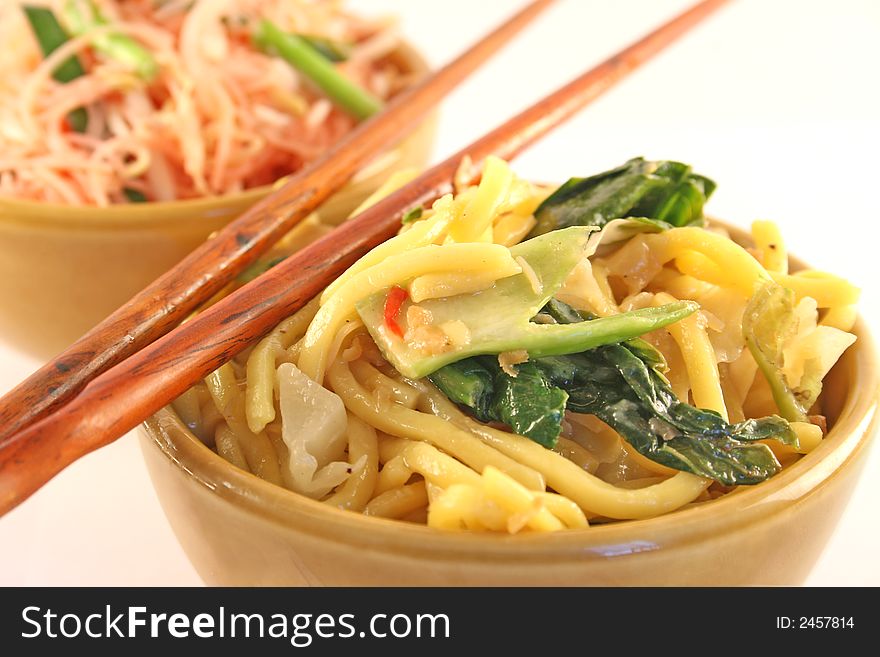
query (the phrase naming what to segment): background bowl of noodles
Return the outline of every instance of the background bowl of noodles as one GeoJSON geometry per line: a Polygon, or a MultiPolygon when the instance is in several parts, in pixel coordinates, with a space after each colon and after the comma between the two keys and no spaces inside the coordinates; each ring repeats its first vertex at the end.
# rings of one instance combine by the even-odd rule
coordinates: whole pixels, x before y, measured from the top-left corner
{"type": "MultiPolygon", "coordinates": [[[[169,406],[142,425],[141,445],[153,484],[176,536],[201,577],[210,585],[578,585],[789,585],[803,582],[830,536],[860,474],[877,421],[878,369],[872,341],[863,321],[859,320],[852,331],[859,338],[826,376],[822,401],[830,432],[817,448],[767,481],[755,486],[743,486],[717,499],[653,518],[623,521],[552,533],[508,535],[441,531],[413,523],[365,516],[335,508],[272,484],[234,466],[202,443],[169,406]]],[[[727,226],[733,238],[744,245],[750,241],[744,232],[727,226]]]]}
{"type": "MultiPolygon", "coordinates": [[[[110,204],[102,207],[64,202],[24,199],[0,193],[0,337],[16,347],[39,357],[49,357],[65,347],[179,261],[213,233],[271,191],[280,181],[234,192],[181,200],[110,204]]],[[[378,157],[323,206],[320,216],[333,222],[342,219],[386,179],[392,170],[425,164],[433,144],[436,120],[432,117],[394,148],[378,157]]],[[[398,38],[396,47],[382,58],[400,72],[400,80],[414,80],[429,69],[425,59],[412,47],[398,38]]]]}

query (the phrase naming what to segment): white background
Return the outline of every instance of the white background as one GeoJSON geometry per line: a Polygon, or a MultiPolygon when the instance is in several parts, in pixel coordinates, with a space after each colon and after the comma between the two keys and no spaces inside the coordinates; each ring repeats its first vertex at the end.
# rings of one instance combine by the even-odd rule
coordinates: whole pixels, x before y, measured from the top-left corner
{"type": "MultiPolygon", "coordinates": [[[[781,224],[791,249],[816,266],[846,276],[863,287],[863,313],[875,330],[880,330],[880,296],[875,285],[878,271],[878,155],[880,151],[880,100],[877,67],[880,62],[880,4],[875,0],[738,0],[516,161],[518,173],[546,181],[593,174],[637,155],[688,162],[720,184],[708,211],[745,227],[754,218],[772,218],[781,224]]],[[[145,471],[135,436],[130,435],[76,463],[20,507],[0,519],[0,585],[197,585],[201,583],[169,529],[145,471]]],[[[509,48],[451,96],[443,106],[436,157],[445,156],[688,5],[687,0],[566,0],[557,4],[509,48]]],[[[444,62],[522,3],[469,0],[362,0],[352,3],[362,12],[400,14],[404,31],[436,65],[444,62]]],[[[874,449],[856,492],[832,539],[806,584],[814,585],[880,585],[880,538],[875,503],[880,493],[880,450],[874,449]]],[[[38,362],[0,343],[0,391],[6,390],[37,367],[38,362]]]]}

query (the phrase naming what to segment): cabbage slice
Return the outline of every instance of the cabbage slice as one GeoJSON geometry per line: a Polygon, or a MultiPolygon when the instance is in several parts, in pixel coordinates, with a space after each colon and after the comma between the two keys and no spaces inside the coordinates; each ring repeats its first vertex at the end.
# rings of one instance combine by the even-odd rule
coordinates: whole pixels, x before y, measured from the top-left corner
{"type": "Polygon", "coordinates": [[[491,288],[475,293],[426,300],[417,305],[432,316],[435,325],[458,321],[466,327],[469,341],[436,353],[427,353],[392,333],[384,325],[383,312],[388,290],[383,290],[360,301],[356,307],[364,324],[388,361],[402,374],[411,378],[422,378],[446,365],[471,356],[525,350],[531,358],[580,352],[600,345],[625,341],[677,321],[695,312],[698,305],[691,302],[677,302],[654,308],[648,308],[576,324],[537,324],[530,321],[560,288],[576,265],[594,252],[605,233],[590,234],[595,230],[589,227],[573,227],[553,231],[510,248],[512,257],[525,261],[538,280],[537,287],[525,272],[498,280],[491,288]]]}
{"type": "Polygon", "coordinates": [[[823,378],[843,353],[857,339],[853,335],[832,327],[817,326],[818,315],[815,300],[805,298],[795,305],[795,292],[775,283],[767,283],[755,293],[747,305],[743,318],[743,333],[748,347],[769,384],[779,411],[789,421],[809,422],[807,415],[821,393],[823,378]]]}
{"type": "Polygon", "coordinates": [[[339,396],[307,377],[292,363],[284,363],[277,369],[278,387],[282,425],[282,438],[289,451],[289,467],[294,490],[315,499],[320,499],[348,478],[352,467],[344,458],[347,442],[346,438],[348,421],[344,404],[339,396]]]}

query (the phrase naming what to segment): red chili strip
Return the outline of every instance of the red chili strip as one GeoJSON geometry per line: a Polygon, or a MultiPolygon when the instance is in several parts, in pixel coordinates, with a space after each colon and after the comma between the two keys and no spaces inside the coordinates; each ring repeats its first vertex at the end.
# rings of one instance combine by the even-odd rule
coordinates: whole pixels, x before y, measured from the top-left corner
{"type": "Polygon", "coordinates": [[[398,286],[395,286],[390,289],[385,301],[384,308],[384,321],[387,328],[403,339],[404,333],[398,324],[397,319],[404,301],[408,298],[408,294],[406,290],[398,286]]]}

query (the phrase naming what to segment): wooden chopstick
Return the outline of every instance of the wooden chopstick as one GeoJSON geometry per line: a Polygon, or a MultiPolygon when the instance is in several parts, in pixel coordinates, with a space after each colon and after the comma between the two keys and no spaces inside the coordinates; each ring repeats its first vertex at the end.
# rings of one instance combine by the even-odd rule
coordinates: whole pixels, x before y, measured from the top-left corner
{"type": "Polygon", "coordinates": [[[445,95],[496,52],[551,4],[553,0],[535,0],[456,59],[415,86],[398,94],[381,113],[361,124],[316,161],[291,178],[284,186],[255,205],[129,301],[79,340],[0,399],[0,441],[44,417],[64,403],[93,378],[165,334],[221,289],[345,183],[379,151],[393,144],[414,129],[445,95]]]}
{"type": "Polygon", "coordinates": [[[428,203],[451,189],[453,177],[463,157],[468,156],[477,164],[493,153],[509,160],[713,12],[728,0],[705,0],[542,100],[435,167],[395,193],[293,255],[248,284],[89,383],[81,394],[56,412],[15,436],[0,448],[0,514],[12,509],[72,461],[126,433],[308,302],[361,255],[397,232],[402,214],[415,205],[428,203]]]}

